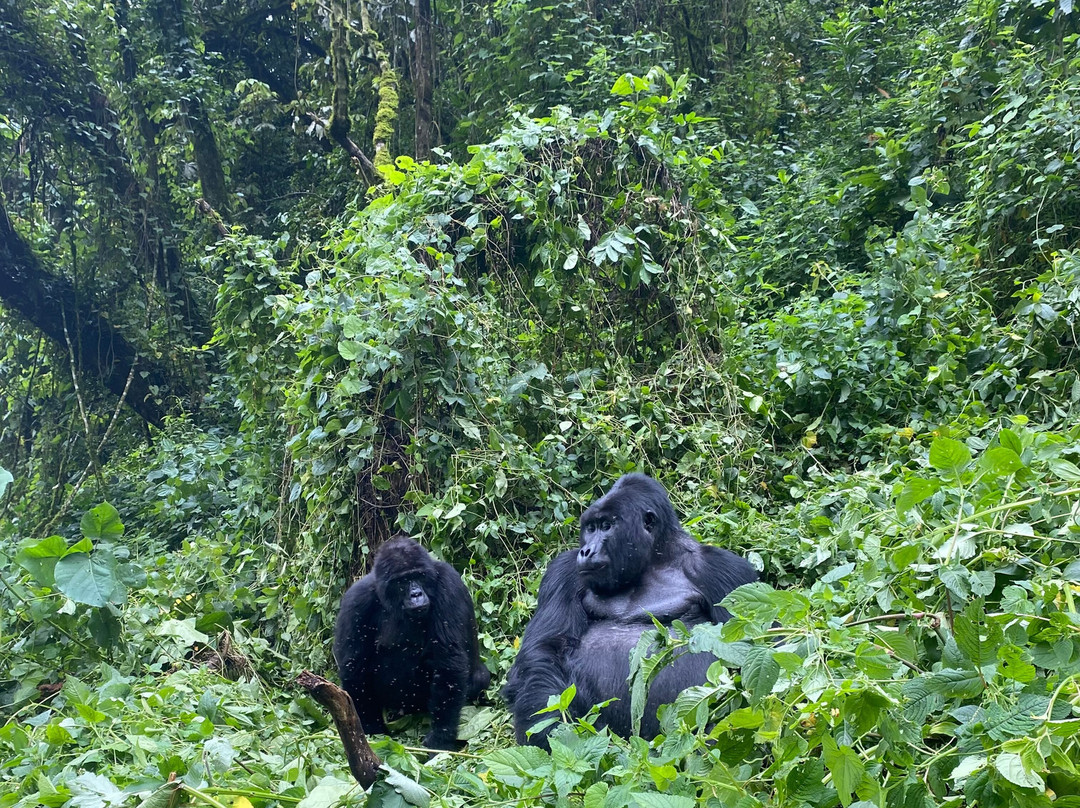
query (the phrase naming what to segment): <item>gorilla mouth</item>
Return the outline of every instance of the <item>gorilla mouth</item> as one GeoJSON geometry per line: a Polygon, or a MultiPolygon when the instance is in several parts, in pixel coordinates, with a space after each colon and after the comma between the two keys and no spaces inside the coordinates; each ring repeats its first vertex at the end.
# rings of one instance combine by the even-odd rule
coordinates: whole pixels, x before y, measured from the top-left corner
{"type": "Polygon", "coordinates": [[[578,560],[578,570],[579,574],[586,578],[594,578],[599,577],[609,568],[609,563],[604,560],[590,560],[584,561],[578,560]]]}

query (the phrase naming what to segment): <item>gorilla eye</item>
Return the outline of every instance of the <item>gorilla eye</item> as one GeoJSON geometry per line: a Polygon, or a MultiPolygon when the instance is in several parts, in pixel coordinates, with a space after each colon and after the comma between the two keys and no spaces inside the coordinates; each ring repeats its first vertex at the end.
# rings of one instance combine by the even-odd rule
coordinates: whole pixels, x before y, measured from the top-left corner
{"type": "Polygon", "coordinates": [[[601,525],[601,530],[605,532],[609,531],[611,528],[611,524],[608,520],[604,520],[601,525]]]}

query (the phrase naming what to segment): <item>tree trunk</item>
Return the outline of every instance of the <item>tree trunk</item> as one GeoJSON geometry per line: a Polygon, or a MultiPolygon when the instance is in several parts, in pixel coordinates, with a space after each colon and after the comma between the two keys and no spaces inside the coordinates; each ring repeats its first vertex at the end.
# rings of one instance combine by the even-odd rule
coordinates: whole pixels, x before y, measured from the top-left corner
{"type": "MultiPolygon", "coordinates": [[[[204,198],[220,213],[227,214],[230,207],[220,152],[204,105],[198,96],[190,95],[182,104],[184,118],[191,136],[192,148],[204,198]]],[[[163,38],[165,57],[183,79],[190,78],[195,72],[189,54],[192,48],[185,20],[182,0],[161,0],[157,5],[155,16],[163,38]]]]}
{"type": "Polygon", "coordinates": [[[415,155],[418,160],[430,158],[431,150],[436,143],[436,136],[433,117],[433,95],[434,55],[430,0],[414,0],[414,9],[415,39],[413,73],[413,86],[415,98],[415,155]]]}
{"type": "Polygon", "coordinates": [[[11,311],[16,312],[56,343],[66,348],[69,337],[79,361],[81,374],[94,375],[115,395],[123,396],[133,364],[139,364],[127,390],[126,403],[148,423],[158,427],[163,426],[166,411],[159,400],[169,395],[184,395],[172,385],[167,373],[138,351],[92,303],[80,299],[69,282],[45,271],[40,262],[14,228],[4,207],[0,204],[0,299],[11,311]]]}

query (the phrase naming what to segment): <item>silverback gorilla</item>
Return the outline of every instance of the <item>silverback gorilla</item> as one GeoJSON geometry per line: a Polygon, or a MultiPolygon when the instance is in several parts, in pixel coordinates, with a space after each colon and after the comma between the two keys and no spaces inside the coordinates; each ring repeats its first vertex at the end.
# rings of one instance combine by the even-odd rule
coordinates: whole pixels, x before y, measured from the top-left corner
{"type": "MultiPolygon", "coordinates": [[[[542,578],[536,611],[527,627],[504,692],[513,713],[518,743],[547,744],[546,732],[527,738],[526,731],[539,720],[533,714],[546,706],[549,698],[575,683],[577,692],[570,710],[576,718],[583,715],[595,704],[611,699],[619,699],[600,711],[600,724],[625,737],[632,733],[628,682],[630,653],[654,617],[666,626],[679,619],[689,626],[706,622],[721,623],[731,616],[717,604],[739,585],[757,580],[756,572],[746,560],[724,549],[699,544],[681,527],[664,487],[644,474],[628,474],[619,479],[609,492],[585,511],[580,521],[580,549],[563,552],[550,565],[542,578]]],[[[657,707],[673,701],[684,688],[706,682],[706,671],[715,658],[708,653],[683,653],[657,675],[651,685],[640,730],[643,737],[652,738],[659,732],[657,707]]]]}
{"type": "Polygon", "coordinates": [[[336,625],[333,649],[343,687],[350,695],[365,732],[385,734],[384,709],[406,713],[429,713],[433,722],[423,745],[433,749],[456,749],[458,721],[465,702],[476,698],[489,685],[490,673],[480,660],[474,604],[458,573],[450,565],[434,560],[423,547],[407,536],[398,536],[384,543],[376,553],[373,571],[352,585],[343,596],[336,625]]]}

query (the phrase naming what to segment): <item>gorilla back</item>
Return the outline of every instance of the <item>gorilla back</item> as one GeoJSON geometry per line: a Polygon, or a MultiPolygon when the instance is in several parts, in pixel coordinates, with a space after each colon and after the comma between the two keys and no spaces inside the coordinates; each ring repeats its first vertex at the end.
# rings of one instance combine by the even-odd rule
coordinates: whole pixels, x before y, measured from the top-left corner
{"type": "MultiPolygon", "coordinates": [[[[698,544],[680,525],[664,488],[641,473],[622,476],[607,494],[587,509],[581,518],[580,547],[560,554],[547,569],[540,587],[537,610],[526,630],[504,693],[512,709],[519,743],[527,742],[527,729],[535,722],[534,713],[547,705],[548,698],[574,683],[578,691],[570,710],[574,716],[584,715],[592,705],[610,699],[618,700],[602,710],[600,722],[624,737],[632,732],[628,686],[629,658],[643,631],[653,626],[652,617],[667,627],[679,619],[689,626],[706,622],[719,623],[731,616],[718,604],[731,590],[758,577],[747,561],[727,550],[698,544]]],[[[660,704],[671,702],[686,687],[703,683],[714,656],[684,652],[658,674],[651,685],[641,727],[642,737],[654,737],[660,729],[655,713],[660,704]]],[[[535,736],[531,742],[546,745],[546,736],[535,736]]]]}

